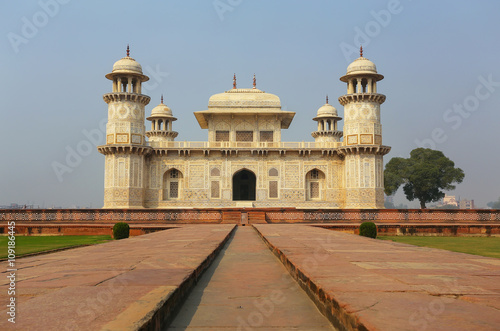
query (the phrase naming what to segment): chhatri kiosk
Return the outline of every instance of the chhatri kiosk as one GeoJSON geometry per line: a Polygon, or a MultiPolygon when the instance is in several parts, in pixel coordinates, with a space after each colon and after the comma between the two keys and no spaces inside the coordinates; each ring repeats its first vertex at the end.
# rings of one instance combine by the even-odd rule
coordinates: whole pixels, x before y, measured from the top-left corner
{"type": "Polygon", "coordinates": [[[145,118],[145,109],[151,98],[141,93],[141,85],[149,79],[142,71],[142,66],[131,57],[127,48],[127,56],[116,62],[111,73],[105,76],[112,81],[112,92],[103,95],[108,107],[108,121],[106,131],[106,144],[98,147],[99,152],[105,155],[105,187],[104,208],[206,208],[239,207],[356,208],[384,208],[383,157],[391,148],[382,144],[382,128],[380,120],[380,106],[385,100],[385,95],[377,93],[377,82],[384,78],[377,73],[376,66],[362,55],[348,66],[346,74],[339,79],[347,84],[347,93],[338,99],[344,110],[343,132],[339,128],[340,118],[336,109],[327,102],[318,109],[311,125],[314,142],[282,142],[281,130],[289,127],[296,113],[282,110],[279,97],[256,88],[255,76],[252,88],[237,88],[235,76],[232,89],[209,97],[207,110],[193,112],[200,126],[208,131],[208,142],[174,141],[178,134],[173,128],[174,117],[172,111],[163,101],[151,111],[150,117],[145,118]],[[145,120],[150,121],[150,129],[146,131],[145,120]]]}

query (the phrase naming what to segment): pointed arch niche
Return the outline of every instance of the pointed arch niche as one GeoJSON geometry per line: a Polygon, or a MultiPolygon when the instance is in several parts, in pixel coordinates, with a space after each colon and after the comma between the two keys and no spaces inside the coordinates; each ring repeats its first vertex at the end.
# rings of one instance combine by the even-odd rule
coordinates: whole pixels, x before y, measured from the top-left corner
{"type": "Polygon", "coordinates": [[[306,198],[308,201],[321,200],[324,195],[323,192],[325,188],[325,174],[321,171],[317,169],[311,169],[306,175],[306,198]]]}
{"type": "Polygon", "coordinates": [[[183,178],[182,172],[174,168],[169,170],[164,174],[163,179],[163,200],[179,200],[181,197],[183,178]]]}

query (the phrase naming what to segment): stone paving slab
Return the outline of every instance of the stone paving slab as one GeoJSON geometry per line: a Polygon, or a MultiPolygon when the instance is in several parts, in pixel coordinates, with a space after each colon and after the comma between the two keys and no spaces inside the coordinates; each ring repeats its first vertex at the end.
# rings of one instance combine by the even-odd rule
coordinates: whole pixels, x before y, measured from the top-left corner
{"type": "Polygon", "coordinates": [[[500,330],[500,260],[496,259],[429,248],[419,247],[387,241],[376,240],[306,225],[283,224],[279,225],[254,225],[273,251],[282,261],[294,277],[334,325],[342,324],[348,330],[500,330]]]}
{"type": "Polygon", "coordinates": [[[168,326],[164,330],[300,330],[306,331],[317,330],[335,330],[330,323],[318,310],[313,303],[293,279],[282,264],[271,252],[254,228],[239,226],[226,246],[201,278],[179,310],[179,312],[168,326]]]}
{"type": "Polygon", "coordinates": [[[144,325],[150,327],[157,321],[164,318],[165,312],[157,312],[162,306],[171,305],[168,309],[172,309],[209,264],[229,237],[235,225],[185,225],[177,228],[122,240],[68,250],[49,254],[23,258],[16,261],[17,272],[16,297],[16,322],[15,326],[7,321],[6,313],[7,293],[6,262],[0,263],[2,275],[0,279],[0,317],[0,330],[135,330],[144,325]]]}

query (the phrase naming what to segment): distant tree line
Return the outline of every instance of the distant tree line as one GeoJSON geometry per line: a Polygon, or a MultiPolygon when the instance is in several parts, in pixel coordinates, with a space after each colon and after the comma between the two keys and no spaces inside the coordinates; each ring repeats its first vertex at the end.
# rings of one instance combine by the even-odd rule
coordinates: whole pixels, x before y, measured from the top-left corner
{"type": "Polygon", "coordinates": [[[500,198],[496,201],[494,201],[487,203],[487,206],[493,209],[500,209],[500,198]]]}

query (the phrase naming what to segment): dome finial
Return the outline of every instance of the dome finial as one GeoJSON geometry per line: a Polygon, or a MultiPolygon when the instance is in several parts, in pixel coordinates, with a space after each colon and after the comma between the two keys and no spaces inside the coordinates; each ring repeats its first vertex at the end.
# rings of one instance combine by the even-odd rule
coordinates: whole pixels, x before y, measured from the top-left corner
{"type": "Polygon", "coordinates": [[[256,89],[256,76],[254,73],[253,80],[253,89],[256,89]]]}
{"type": "Polygon", "coordinates": [[[233,89],[236,89],[236,76],[234,73],[233,78],[233,89]]]}
{"type": "Polygon", "coordinates": [[[328,93],[326,96],[326,104],[330,103],[329,102],[328,97],[328,93]]]}
{"type": "Polygon", "coordinates": [[[129,57],[130,55],[130,51],[128,43],[127,45],[126,56],[129,57]]]}
{"type": "Polygon", "coordinates": [[[163,104],[163,94],[161,94],[161,104],[163,104]]]}
{"type": "Polygon", "coordinates": [[[360,47],[360,57],[363,57],[363,48],[361,44],[360,47]]]}

